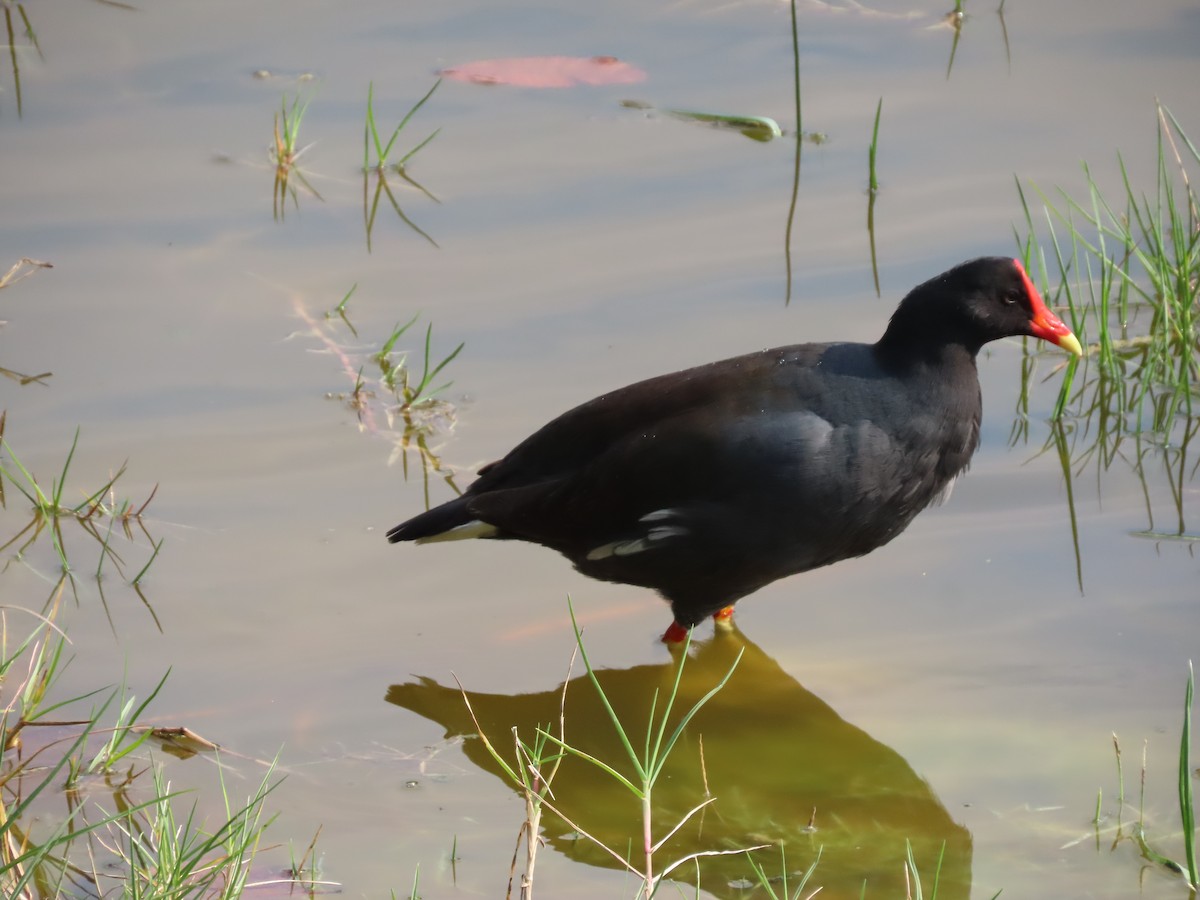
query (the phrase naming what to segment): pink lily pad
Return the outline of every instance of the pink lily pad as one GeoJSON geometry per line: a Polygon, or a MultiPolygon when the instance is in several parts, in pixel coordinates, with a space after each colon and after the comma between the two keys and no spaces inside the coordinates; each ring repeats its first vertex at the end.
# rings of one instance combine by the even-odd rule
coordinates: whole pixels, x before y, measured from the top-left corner
{"type": "Polygon", "coordinates": [[[646,78],[645,71],[611,56],[582,57],[548,56],[486,60],[481,60],[443,69],[439,73],[442,77],[471,83],[493,85],[504,84],[524,87],[553,88],[571,87],[579,84],[592,85],[627,84],[638,83],[646,78]]]}

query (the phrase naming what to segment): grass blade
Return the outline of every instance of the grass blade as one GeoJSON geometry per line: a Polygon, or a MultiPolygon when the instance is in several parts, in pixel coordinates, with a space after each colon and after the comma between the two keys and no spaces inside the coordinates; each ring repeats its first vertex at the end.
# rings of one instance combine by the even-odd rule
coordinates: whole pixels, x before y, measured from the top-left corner
{"type": "Polygon", "coordinates": [[[1190,763],[1191,729],[1191,711],[1194,693],[1194,672],[1192,662],[1189,661],[1180,752],[1178,790],[1188,879],[1193,892],[1200,886],[1200,872],[1197,865],[1195,814],[1192,783],[1193,778],[1190,763]]]}

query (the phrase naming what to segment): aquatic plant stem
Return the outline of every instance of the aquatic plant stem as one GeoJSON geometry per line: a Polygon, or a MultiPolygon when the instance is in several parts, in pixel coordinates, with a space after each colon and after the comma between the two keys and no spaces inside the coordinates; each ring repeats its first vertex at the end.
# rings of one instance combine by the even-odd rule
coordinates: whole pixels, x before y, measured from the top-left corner
{"type": "Polygon", "coordinates": [[[642,799],[643,835],[645,858],[645,895],[647,899],[651,897],[654,883],[653,860],[654,843],[652,832],[652,817],[651,796],[652,788],[647,788],[642,799]]]}
{"type": "Polygon", "coordinates": [[[785,230],[785,266],[786,272],[785,305],[790,304],[793,285],[793,274],[791,252],[791,244],[798,194],[803,138],[800,73],[796,0],[791,0],[790,5],[792,42],[793,50],[793,70],[795,117],[796,124],[795,133],[796,145],[794,157],[792,188],[785,230]]]}

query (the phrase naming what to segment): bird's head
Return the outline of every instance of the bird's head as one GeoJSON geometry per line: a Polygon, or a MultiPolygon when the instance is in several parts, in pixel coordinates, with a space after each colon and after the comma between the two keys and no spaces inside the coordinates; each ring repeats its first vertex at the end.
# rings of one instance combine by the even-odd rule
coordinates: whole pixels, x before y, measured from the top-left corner
{"type": "Polygon", "coordinates": [[[1003,257],[985,257],[966,262],[914,288],[899,305],[880,344],[889,354],[902,354],[907,346],[916,354],[922,354],[924,349],[960,345],[974,355],[985,343],[1005,337],[1027,335],[1048,341],[1080,357],[1084,352],[1076,336],[1046,304],[1033,284],[1020,261],[1003,257]]]}

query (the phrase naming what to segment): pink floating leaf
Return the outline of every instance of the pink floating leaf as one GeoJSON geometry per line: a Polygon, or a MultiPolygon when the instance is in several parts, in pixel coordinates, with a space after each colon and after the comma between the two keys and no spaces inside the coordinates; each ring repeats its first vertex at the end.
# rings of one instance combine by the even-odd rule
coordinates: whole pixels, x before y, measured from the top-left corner
{"type": "Polygon", "coordinates": [[[593,85],[630,84],[645,80],[646,73],[637,67],[611,56],[581,57],[549,56],[484,60],[477,61],[443,69],[438,73],[443,77],[472,83],[492,85],[503,84],[525,87],[550,88],[570,87],[579,84],[593,85]]]}

